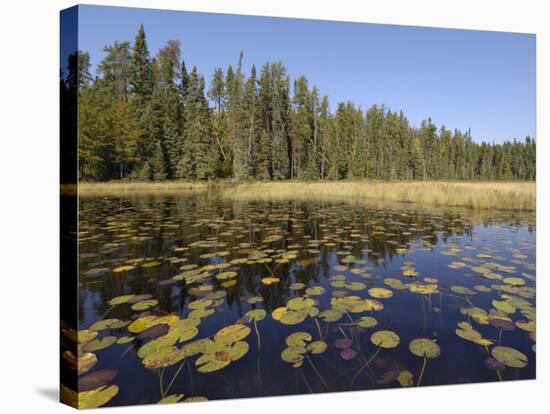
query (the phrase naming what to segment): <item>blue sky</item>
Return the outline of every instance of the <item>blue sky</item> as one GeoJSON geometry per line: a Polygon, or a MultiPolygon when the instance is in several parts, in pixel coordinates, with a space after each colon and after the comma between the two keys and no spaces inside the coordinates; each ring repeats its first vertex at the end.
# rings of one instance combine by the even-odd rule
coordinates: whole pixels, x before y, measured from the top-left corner
{"type": "Polygon", "coordinates": [[[244,51],[244,67],[247,71],[254,62],[258,68],[267,61],[284,61],[292,78],[305,74],[311,85],[317,85],[322,93],[329,95],[332,109],[340,101],[350,100],[366,108],[373,104],[383,104],[395,111],[402,110],[414,126],[429,117],[438,125],[465,130],[470,127],[475,141],[501,141],[514,138],[523,139],[527,134],[535,138],[535,35],[511,33],[428,28],[403,26],[247,16],[94,6],[79,6],[79,49],[90,52],[94,67],[104,57],[103,47],[117,40],[133,41],[140,24],[144,24],[149,48],[152,55],[170,39],[178,39],[182,42],[183,57],[189,70],[195,64],[208,82],[216,66],[224,68],[237,62],[240,51],[244,51]]]}

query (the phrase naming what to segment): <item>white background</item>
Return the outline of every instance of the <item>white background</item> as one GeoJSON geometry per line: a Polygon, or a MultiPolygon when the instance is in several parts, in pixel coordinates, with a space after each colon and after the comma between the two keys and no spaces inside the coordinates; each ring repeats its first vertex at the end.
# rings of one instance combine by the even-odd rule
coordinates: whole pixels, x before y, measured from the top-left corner
{"type": "MultiPolygon", "coordinates": [[[[0,103],[0,175],[2,183],[0,242],[0,404],[3,412],[62,412],[73,410],[57,403],[58,373],[58,303],[59,299],[58,260],[58,158],[58,74],[59,10],[74,5],[73,1],[53,0],[5,0],[0,3],[0,103]]],[[[493,413],[541,412],[550,389],[548,355],[548,328],[546,323],[548,288],[545,278],[549,275],[548,242],[550,235],[546,188],[549,154],[543,114],[548,112],[549,83],[542,75],[549,70],[549,13],[543,0],[487,1],[475,0],[435,1],[413,0],[389,1],[343,0],[324,1],[286,0],[157,0],[101,1],[101,4],[293,17],[525,32],[537,33],[537,87],[538,205],[537,242],[538,306],[537,381],[432,387],[413,389],[327,394],[312,396],[269,398],[154,407],[146,406],[102,410],[101,413],[121,412],[144,413],[153,411],[163,413],[210,413],[229,410],[260,411],[264,414],[287,412],[312,412],[316,414],[348,412],[395,412],[399,411],[447,414],[464,412],[493,413]]]]}

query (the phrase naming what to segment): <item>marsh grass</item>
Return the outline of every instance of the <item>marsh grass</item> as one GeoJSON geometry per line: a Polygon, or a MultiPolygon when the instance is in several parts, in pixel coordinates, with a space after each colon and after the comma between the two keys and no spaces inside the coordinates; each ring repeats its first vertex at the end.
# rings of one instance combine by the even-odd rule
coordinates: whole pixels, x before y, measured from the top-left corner
{"type": "Polygon", "coordinates": [[[223,195],[228,198],[245,201],[258,200],[286,200],[290,199],[304,201],[312,200],[335,201],[366,202],[374,200],[387,202],[412,203],[428,206],[440,207],[445,206],[470,208],[480,210],[490,209],[524,211],[534,211],[536,206],[536,183],[528,182],[390,182],[366,181],[341,181],[339,182],[286,182],[244,183],[231,188],[223,188],[223,195]]]}
{"type": "Polygon", "coordinates": [[[399,203],[412,203],[425,206],[442,207],[460,207],[478,210],[487,210],[534,211],[536,206],[536,186],[534,182],[453,182],[431,181],[422,182],[414,181],[389,182],[379,181],[340,181],[336,182],[326,181],[306,182],[298,181],[262,182],[239,182],[225,181],[203,182],[170,181],[157,183],[125,182],[91,183],[79,183],[79,195],[119,195],[139,193],[158,193],[197,192],[213,190],[218,191],[225,198],[237,201],[327,201],[360,203],[373,201],[399,203]]]}

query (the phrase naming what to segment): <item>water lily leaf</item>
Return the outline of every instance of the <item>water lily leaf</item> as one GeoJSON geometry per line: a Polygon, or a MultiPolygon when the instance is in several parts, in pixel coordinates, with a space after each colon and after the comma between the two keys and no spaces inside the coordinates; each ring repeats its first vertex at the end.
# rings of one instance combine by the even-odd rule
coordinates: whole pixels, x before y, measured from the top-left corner
{"type": "Polygon", "coordinates": [[[430,339],[424,338],[417,338],[412,340],[409,344],[409,350],[415,355],[419,357],[425,357],[430,359],[437,358],[440,354],[440,349],[439,345],[430,339]]]}
{"type": "Polygon", "coordinates": [[[118,267],[117,267],[112,270],[114,273],[118,273],[130,271],[135,269],[137,267],[133,265],[123,265],[118,267]]]}
{"type": "Polygon", "coordinates": [[[383,288],[372,288],[368,290],[369,295],[375,298],[379,299],[383,299],[390,298],[393,296],[393,292],[391,290],[383,288]]]}
{"type": "Polygon", "coordinates": [[[263,309],[255,309],[247,312],[245,315],[247,317],[252,321],[260,321],[266,318],[266,311],[263,309]]]}
{"type": "Polygon", "coordinates": [[[370,328],[376,326],[378,322],[377,321],[374,317],[368,316],[363,316],[357,321],[357,325],[358,325],[363,328],[370,328]]]}
{"type": "Polygon", "coordinates": [[[132,300],[135,296],[136,295],[131,294],[129,295],[124,295],[115,297],[111,299],[108,303],[109,305],[113,306],[122,304],[127,303],[132,300]]]}
{"type": "Polygon", "coordinates": [[[400,340],[399,336],[393,331],[381,330],[383,331],[378,331],[372,334],[370,338],[371,342],[375,345],[385,349],[394,348],[399,344],[400,340]]]}
{"type": "Polygon", "coordinates": [[[265,285],[269,285],[274,284],[280,282],[280,279],[276,277],[266,277],[261,279],[261,283],[265,285]]]}
{"type": "Polygon", "coordinates": [[[403,370],[399,372],[399,373],[397,380],[402,387],[408,387],[413,385],[413,375],[410,371],[406,370],[403,370]]]}
{"type": "Polygon", "coordinates": [[[215,302],[211,299],[199,299],[201,300],[196,300],[188,304],[188,308],[193,310],[206,308],[212,305],[215,302]]]}
{"type": "Polygon", "coordinates": [[[312,342],[307,346],[307,350],[313,354],[320,354],[324,352],[327,349],[328,345],[327,343],[321,340],[316,341],[312,342]]]}
{"type": "Polygon", "coordinates": [[[98,336],[98,332],[95,330],[88,329],[86,330],[79,330],[77,334],[78,341],[80,344],[84,344],[94,339],[98,336]]]}
{"type": "Polygon", "coordinates": [[[213,314],[216,311],[213,309],[208,309],[200,308],[192,311],[188,314],[188,318],[193,319],[199,319],[197,320],[203,319],[213,314]]]}
{"type": "Polygon", "coordinates": [[[334,346],[339,349],[346,349],[352,347],[353,343],[353,341],[349,338],[339,338],[334,341],[334,346]]]}
{"type": "Polygon", "coordinates": [[[382,303],[375,299],[366,299],[365,302],[365,310],[368,311],[380,311],[384,309],[384,305],[382,303]]]}
{"type": "Polygon", "coordinates": [[[172,394],[161,399],[157,404],[168,404],[180,402],[183,399],[184,395],[185,394],[172,394]]]}
{"type": "Polygon", "coordinates": [[[296,364],[304,360],[304,355],[307,351],[306,347],[300,346],[293,346],[284,349],[281,354],[281,358],[286,362],[296,364]]]}
{"type": "Polygon", "coordinates": [[[492,356],[497,360],[503,364],[509,367],[514,368],[522,368],[526,366],[528,362],[528,358],[524,354],[517,350],[513,348],[504,346],[495,346],[491,351],[492,356]]]}
{"type": "Polygon", "coordinates": [[[131,306],[131,309],[135,311],[143,311],[151,308],[157,305],[159,301],[152,299],[148,300],[146,300],[136,303],[131,306]]]}
{"type": "Polygon", "coordinates": [[[220,280],[224,280],[236,277],[237,275],[238,277],[238,272],[232,271],[225,271],[227,272],[222,272],[216,275],[216,279],[220,280]]]}
{"type": "Polygon", "coordinates": [[[83,351],[89,352],[93,352],[104,349],[110,346],[116,342],[117,341],[117,337],[113,336],[104,336],[106,337],[98,338],[94,339],[94,340],[87,343],[82,347],[83,351]]]}
{"type": "Polygon", "coordinates": [[[110,369],[102,369],[84,375],[78,379],[78,386],[79,392],[92,390],[108,384],[117,377],[117,371],[110,369]]]}
{"type": "Polygon", "coordinates": [[[169,325],[165,324],[157,324],[145,329],[139,333],[136,337],[136,338],[140,340],[154,338],[164,335],[169,331],[170,327],[169,325]]]}
{"type": "Polygon", "coordinates": [[[116,343],[121,345],[129,343],[133,341],[134,339],[135,338],[131,336],[127,336],[125,337],[121,337],[117,339],[116,343]]]}
{"type": "Polygon", "coordinates": [[[479,345],[486,346],[492,345],[493,343],[492,341],[484,338],[482,336],[478,331],[474,330],[472,326],[466,322],[461,322],[457,325],[460,327],[454,331],[461,338],[479,345]]]}
{"type": "Polygon", "coordinates": [[[230,344],[241,340],[245,338],[249,335],[251,331],[249,327],[245,325],[239,324],[234,324],[225,327],[219,331],[215,336],[215,340],[230,344]]]}
{"type": "Polygon", "coordinates": [[[307,311],[305,310],[297,310],[295,311],[291,310],[287,310],[280,318],[280,322],[286,325],[296,325],[304,321],[308,315],[307,311]]]}
{"type": "Polygon", "coordinates": [[[189,397],[184,400],[185,403],[199,402],[208,401],[208,400],[206,397],[202,396],[191,396],[193,397],[189,397]]]}
{"type": "Polygon", "coordinates": [[[305,308],[307,308],[313,306],[315,302],[313,299],[309,298],[298,297],[292,299],[288,301],[287,305],[286,305],[288,309],[293,310],[299,310],[305,308]]]}
{"type": "Polygon", "coordinates": [[[321,311],[317,316],[325,322],[335,322],[339,320],[343,317],[343,313],[335,309],[326,309],[328,310],[321,311]]]}
{"type": "Polygon", "coordinates": [[[318,296],[323,295],[326,291],[323,287],[319,286],[314,286],[316,287],[311,287],[306,289],[305,292],[307,295],[314,296],[318,296]]]}
{"type": "Polygon", "coordinates": [[[430,284],[418,282],[412,282],[414,283],[409,283],[407,286],[410,292],[413,293],[419,294],[428,295],[434,294],[438,292],[438,285],[436,284],[430,284]]]}
{"type": "Polygon", "coordinates": [[[504,301],[494,300],[492,302],[493,307],[498,310],[504,312],[508,314],[512,314],[516,312],[516,308],[507,302],[504,301]]]}
{"type": "Polygon", "coordinates": [[[296,283],[292,283],[289,287],[290,290],[301,290],[307,287],[306,286],[304,283],[298,282],[294,282],[296,283]]]}
{"type": "Polygon", "coordinates": [[[81,354],[78,358],[70,351],[65,351],[62,355],[63,358],[72,368],[77,370],[78,375],[82,375],[89,371],[97,364],[98,360],[95,354],[89,352],[81,354]]]}
{"type": "Polygon", "coordinates": [[[502,282],[513,286],[521,286],[525,284],[525,282],[523,279],[515,277],[508,277],[503,279],[502,278],[502,282]]]}
{"type": "Polygon", "coordinates": [[[288,310],[286,307],[281,307],[274,309],[272,313],[272,319],[279,321],[281,318],[288,310]]]}
{"type": "Polygon", "coordinates": [[[97,408],[106,404],[119,393],[119,387],[115,385],[108,386],[104,386],[91,390],[77,393],[62,385],[61,386],[61,400],[74,407],[81,409],[97,408]]]}
{"type": "Polygon", "coordinates": [[[357,351],[356,351],[352,348],[347,348],[340,351],[340,357],[345,360],[350,360],[354,359],[357,355],[357,351]]]}
{"type": "Polygon", "coordinates": [[[450,287],[450,290],[455,293],[463,295],[475,295],[478,293],[477,292],[467,287],[456,285],[450,287]]]}
{"type": "Polygon", "coordinates": [[[243,357],[248,352],[249,348],[249,344],[243,341],[238,341],[232,345],[230,351],[229,350],[230,357],[232,361],[235,361],[243,357]]]}
{"type": "Polygon", "coordinates": [[[142,361],[143,364],[146,368],[151,369],[165,368],[176,364],[185,358],[186,354],[175,346],[163,346],[152,352],[147,354],[142,361]]]}
{"type": "Polygon", "coordinates": [[[150,268],[158,266],[162,263],[157,261],[151,261],[153,262],[148,262],[141,265],[142,267],[146,268],[150,268]]]}
{"type": "Polygon", "coordinates": [[[312,336],[309,333],[305,332],[295,332],[287,337],[285,341],[288,346],[291,347],[304,347],[306,346],[306,342],[310,342],[312,340],[312,336]]]}
{"type": "Polygon", "coordinates": [[[525,320],[519,320],[515,322],[516,326],[521,329],[532,333],[536,332],[536,322],[533,320],[529,321],[525,320]]]}

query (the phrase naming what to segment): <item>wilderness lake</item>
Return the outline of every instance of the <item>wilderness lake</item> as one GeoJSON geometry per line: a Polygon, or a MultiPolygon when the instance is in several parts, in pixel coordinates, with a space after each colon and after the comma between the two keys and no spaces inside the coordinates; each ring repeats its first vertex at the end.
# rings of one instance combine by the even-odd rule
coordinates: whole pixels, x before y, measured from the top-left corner
{"type": "Polygon", "coordinates": [[[500,211],[477,211],[462,209],[429,209],[411,204],[363,205],[329,202],[272,202],[232,201],[211,192],[190,195],[174,194],[79,197],[79,390],[84,398],[99,398],[107,406],[164,402],[188,401],[418,386],[535,378],[536,353],[535,214],[500,211]],[[100,389],[91,397],[86,391],[100,389]]]}

